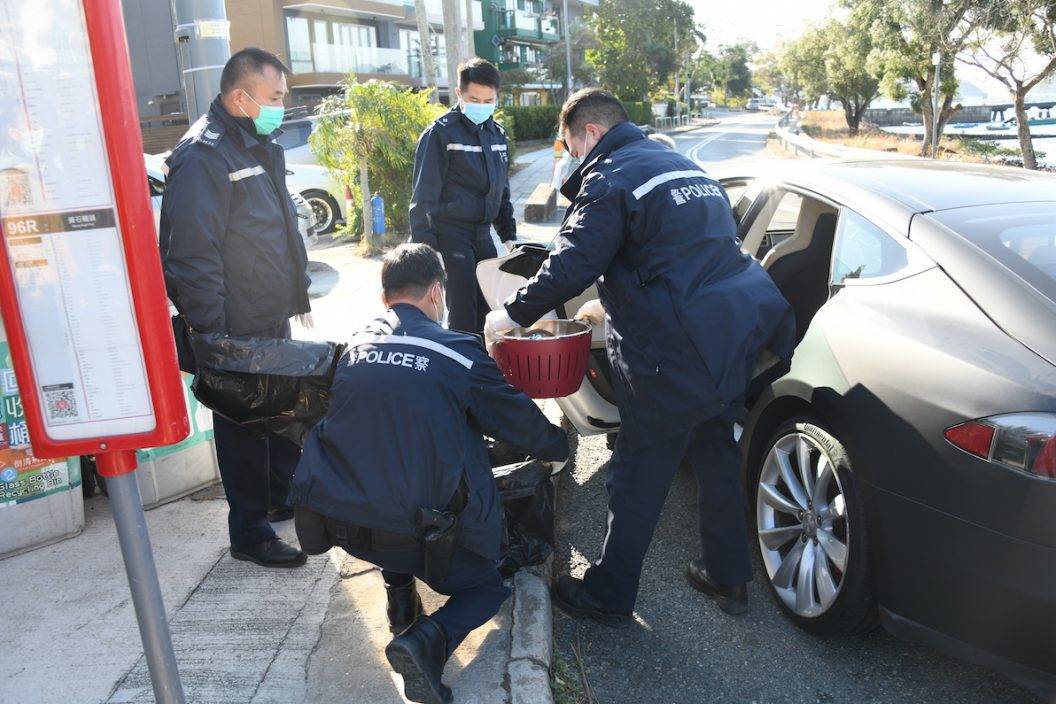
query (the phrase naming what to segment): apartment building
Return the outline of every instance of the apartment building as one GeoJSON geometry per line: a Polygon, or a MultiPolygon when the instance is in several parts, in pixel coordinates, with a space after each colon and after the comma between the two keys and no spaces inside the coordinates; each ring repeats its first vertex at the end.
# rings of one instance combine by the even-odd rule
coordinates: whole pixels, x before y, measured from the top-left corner
{"type": "MultiPolygon", "coordinates": [[[[312,106],[335,91],[350,72],[365,80],[376,78],[415,87],[425,87],[414,0],[225,0],[231,28],[231,50],[236,51],[247,46],[259,46],[278,54],[292,69],[290,106],[312,106]]],[[[474,46],[476,53],[506,70],[525,69],[537,79],[506,92],[508,102],[528,105],[548,102],[560,96],[564,80],[547,78],[543,67],[548,52],[560,47],[562,0],[474,0],[474,46]]],[[[180,131],[175,116],[182,112],[179,72],[173,36],[173,21],[170,0],[122,0],[140,114],[145,120],[144,133],[161,130],[180,131]]],[[[447,98],[448,81],[441,0],[426,0],[425,4],[441,97],[447,98]]],[[[597,0],[568,0],[570,23],[574,30],[597,0]]],[[[158,136],[159,144],[172,139],[166,131],[158,136]]]]}
{"type": "MultiPolygon", "coordinates": [[[[563,0],[482,0],[484,30],[475,32],[475,48],[477,55],[492,61],[505,71],[526,71],[533,79],[504,93],[509,104],[524,105],[547,104],[565,87],[563,77],[548,76],[545,67],[550,52],[562,49],[559,45],[564,29],[561,14],[563,7],[563,0]]],[[[598,0],[568,0],[569,24],[575,30],[584,20],[585,11],[598,5],[598,0]]]]}
{"type": "MultiPolygon", "coordinates": [[[[408,0],[226,0],[227,11],[231,26],[231,50],[235,51],[246,46],[259,46],[277,54],[289,65],[293,73],[289,80],[291,95],[290,104],[311,106],[335,91],[351,72],[362,80],[381,79],[415,87],[424,87],[422,60],[414,3],[408,0]]],[[[436,60],[439,87],[444,93],[448,83],[441,0],[427,0],[425,4],[430,28],[431,51],[436,60]]],[[[476,0],[474,29],[483,29],[481,2],[476,0]]]]}

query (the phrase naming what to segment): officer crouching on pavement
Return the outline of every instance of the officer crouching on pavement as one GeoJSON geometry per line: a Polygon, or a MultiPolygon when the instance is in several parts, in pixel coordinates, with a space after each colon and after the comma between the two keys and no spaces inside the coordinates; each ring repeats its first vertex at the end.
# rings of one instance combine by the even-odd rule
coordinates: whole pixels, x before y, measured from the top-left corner
{"type": "Polygon", "coordinates": [[[480,292],[476,277],[476,266],[479,261],[497,256],[491,234],[492,224],[508,249],[516,238],[516,226],[508,181],[509,158],[505,131],[492,119],[497,103],[501,77],[495,66],[483,59],[475,58],[459,66],[458,105],[440,117],[420,135],[415,157],[410,211],[411,241],[430,245],[441,252],[447,273],[451,329],[480,334],[483,328],[484,317],[490,309],[480,292]]]}
{"type": "Polygon", "coordinates": [[[751,578],[744,497],[739,475],[740,454],[733,433],[759,353],[766,349],[784,361],[791,357],[795,323],[789,306],[760,264],[741,251],[729,202],[721,186],[689,159],[645,137],[613,94],[597,89],[584,89],[570,96],[559,117],[560,129],[571,154],[584,160],[561,189],[571,203],[553,251],[536,276],[487,318],[485,333],[492,340],[501,330],[530,324],[597,281],[607,329],[607,344],[622,425],[608,469],[609,517],[600,558],[580,580],[565,576],[555,583],[554,602],[565,612],[611,624],[627,622],[635,604],[643,561],[673,477],[683,458],[687,456],[697,476],[702,558],[689,562],[688,577],[694,587],[714,598],[723,610],[734,615],[747,611],[746,584],[751,578]]]}
{"type": "Polygon", "coordinates": [[[438,704],[451,701],[451,690],[440,682],[445,662],[468,634],[494,616],[509,593],[498,572],[501,508],[482,433],[515,444],[539,460],[557,462],[568,459],[567,435],[548,421],[533,401],[507,384],[476,336],[446,330],[439,324],[445,313],[445,273],[438,253],[426,244],[403,244],[385,256],[382,271],[383,301],[389,310],[354,336],[335,374],[329,411],[307,437],[290,494],[301,548],[315,555],[337,545],[358,558],[379,566],[387,589],[390,630],[397,636],[385,649],[393,669],[403,677],[408,700],[438,704]],[[450,599],[434,613],[424,617],[415,584],[416,577],[450,599]]]}

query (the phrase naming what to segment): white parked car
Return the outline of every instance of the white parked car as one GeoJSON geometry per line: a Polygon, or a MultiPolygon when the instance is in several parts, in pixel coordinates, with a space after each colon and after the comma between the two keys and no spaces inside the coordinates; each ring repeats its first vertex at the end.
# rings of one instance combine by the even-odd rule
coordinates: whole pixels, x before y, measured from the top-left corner
{"type": "Polygon", "coordinates": [[[287,163],[286,184],[291,193],[297,193],[308,203],[314,215],[316,231],[320,234],[331,233],[346,217],[345,211],[344,187],[334,180],[326,168],[317,165],[300,163],[296,164],[287,163]]]}
{"type": "MultiPolygon", "coordinates": [[[[164,192],[167,169],[165,162],[166,154],[152,155],[144,154],[144,159],[151,199],[156,233],[160,232],[160,220],[162,200],[164,192]]],[[[317,231],[313,207],[297,192],[288,185],[288,189],[297,209],[298,223],[298,229],[306,248],[317,238],[317,231]]]]}

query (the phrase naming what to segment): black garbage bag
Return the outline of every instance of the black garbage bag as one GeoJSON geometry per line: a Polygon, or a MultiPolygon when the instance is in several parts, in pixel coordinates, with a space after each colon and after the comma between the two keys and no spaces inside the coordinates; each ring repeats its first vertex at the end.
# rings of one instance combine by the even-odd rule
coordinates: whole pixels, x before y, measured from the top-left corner
{"type": "Polygon", "coordinates": [[[542,564],[553,553],[555,545],[554,528],[554,488],[550,478],[550,466],[535,460],[495,467],[493,473],[503,508],[503,524],[499,570],[503,578],[510,577],[521,568],[542,564]]]}
{"type": "Polygon", "coordinates": [[[329,402],[331,385],[338,361],[346,349],[345,344],[266,338],[235,338],[222,334],[202,334],[190,332],[190,340],[197,368],[192,386],[196,398],[205,406],[234,422],[261,432],[274,433],[301,445],[305,434],[325,415],[329,402]]]}

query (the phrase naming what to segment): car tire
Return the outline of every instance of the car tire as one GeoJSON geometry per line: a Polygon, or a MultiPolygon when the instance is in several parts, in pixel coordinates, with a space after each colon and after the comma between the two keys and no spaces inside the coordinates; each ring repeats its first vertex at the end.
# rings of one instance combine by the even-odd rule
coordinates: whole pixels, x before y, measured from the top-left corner
{"type": "Polygon", "coordinates": [[[335,230],[341,214],[340,208],[337,202],[330,194],[320,190],[312,189],[301,192],[301,194],[311,207],[316,220],[316,234],[329,234],[335,230]]]}
{"type": "Polygon", "coordinates": [[[772,436],[752,469],[750,480],[752,506],[765,579],[774,598],[786,616],[799,627],[815,636],[834,637],[860,634],[874,629],[878,622],[868,520],[846,449],[828,429],[814,418],[801,416],[784,423],[772,436]],[[800,486],[792,489],[786,479],[800,486]],[[801,463],[809,468],[804,476],[801,463]]]}

